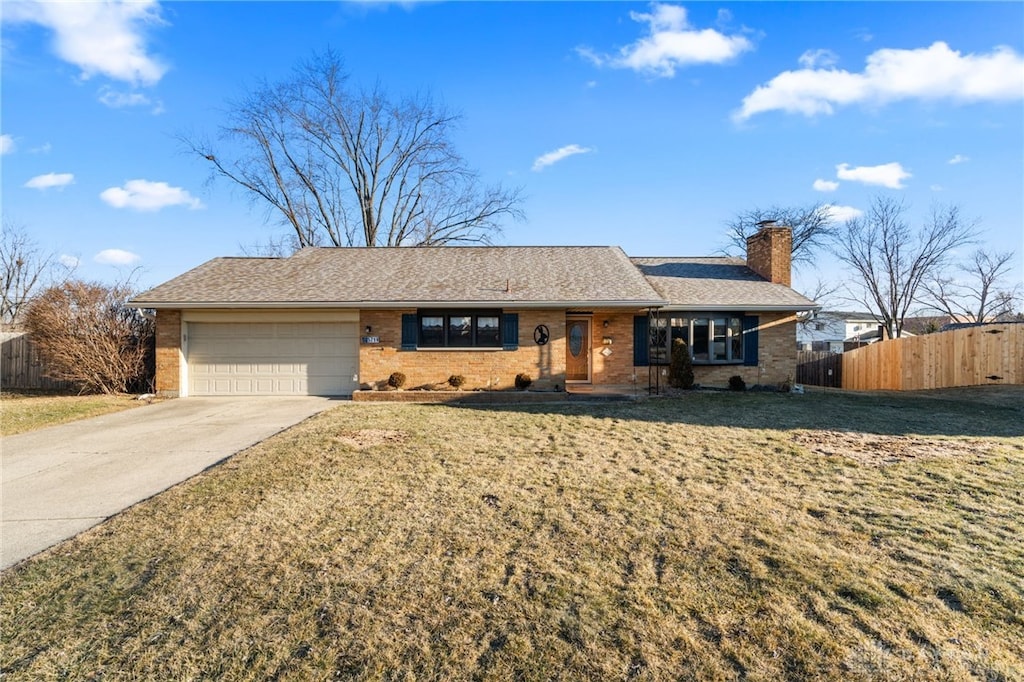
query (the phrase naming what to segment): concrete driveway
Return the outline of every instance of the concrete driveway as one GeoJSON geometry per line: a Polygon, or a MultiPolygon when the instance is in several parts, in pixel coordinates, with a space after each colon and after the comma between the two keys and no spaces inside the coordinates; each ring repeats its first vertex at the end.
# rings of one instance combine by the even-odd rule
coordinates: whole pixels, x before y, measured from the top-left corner
{"type": "Polygon", "coordinates": [[[0,568],[4,569],[89,528],[111,516],[194,475],[229,456],[338,403],[326,398],[289,397],[269,398],[193,398],[174,400],[3,438],[0,459],[2,483],[0,542],[0,568]]]}

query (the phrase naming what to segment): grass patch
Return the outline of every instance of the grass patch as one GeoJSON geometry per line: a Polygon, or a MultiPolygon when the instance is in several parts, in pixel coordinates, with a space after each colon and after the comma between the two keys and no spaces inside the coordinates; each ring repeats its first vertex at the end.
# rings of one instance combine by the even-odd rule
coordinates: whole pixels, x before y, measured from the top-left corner
{"type": "Polygon", "coordinates": [[[1024,652],[1024,444],[1022,403],[1000,405],[912,396],[810,395],[712,393],[643,402],[478,408],[397,404],[347,404],[320,415],[2,575],[0,671],[8,679],[116,678],[355,679],[1019,679],[1024,652]],[[848,434],[842,451],[816,446],[831,433],[848,434]],[[888,437],[900,444],[902,456],[874,456],[888,437]]]}
{"type": "Polygon", "coordinates": [[[11,435],[123,410],[145,404],[126,395],[57,395],[50,393],[4,391],[0,396],[0,434],[11,435]]]}

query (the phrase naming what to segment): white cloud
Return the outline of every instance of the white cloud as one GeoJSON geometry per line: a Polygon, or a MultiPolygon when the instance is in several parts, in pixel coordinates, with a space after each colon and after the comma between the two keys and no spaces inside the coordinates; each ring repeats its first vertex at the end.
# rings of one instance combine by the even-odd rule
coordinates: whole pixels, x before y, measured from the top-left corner
{"type": "Polygon", "coordinates": [[[633,21],[647,25],[647,35],[627,46],[620,49],[617,55],[602,55],[587,47],[576,48],[578,54],[598,66],[608,65],[618,68],[625,68],[660,77],[674,77],[677,68],[700,63],[721,63],[731,60],[743,52],[753,49],[753,44],[745,37],[738,35],[727,35],[713,29],[696,29],[688,24],[685,7],[674,5],[652,3],[650,13],[630,11],[630,16],[633,21]]]}
{"type": "Polygon", "coordinates": [[[80,259],[75,256],[64,254],[59,256],[58,260],[60,264],[67,268],[72,269],[76,268],[80,264],[80,259]]]}
{"type": "Polygon", "coordinates": [[[838,182],[821,179],[816,179],[813,184],[813,189],[820,192],[831,192],[837,190],[839,186],[838,182]]]}
{"type": "Polygon", "coordinates": [[[166,73],[167,67],[148,53],[145,32],[148,26],[166,23],[161,18],[159,4],[154,0],[115,0],[104,2],[56,2],[29,0],[15,0],[4,3],[4,22],[34,23],[54,31],[53,48],[60,58],[79,67],[83,78],[87,79],[98,74],[117,80],[138,84],[153,85],[166,73]]]}
{"type": "Polygon", "coordinates": [[[8,134],[2,134],[0,137],[0,155],[5,155],[14,152],[16,145],[12,136],[8,134]]]}
{"type": "Polygon", "coordinates": [[[946,163],[953,165],[964,163],[970,160],[969,157],[958,154],[956,154],[946,163]]]}
{"type": "Polygon", "coordinates": [[[100,194],[100,198],[108,204],[116,208],[130,208],[141,211],[157,211],[166,207],[181,205],[186,206],[191,209],[198,209],[204,207],[199,199],[191,196],[188,191],[178,187],[171,187],[165,182],[154,182],[143,179],[134,179],[126,182],[123,187],[112,187],[105,190],[100,194]]]}
{"type": "Polygon", "coordinates": [[[827,211],[832,220],[836,222],[844,223],[850,220],[863,216],[863,211],[850,206],[826,204],[823,209],[827,211]]]}
{"type": "Polygon", "coordinates": [[[139,92],[119,92],[107,87],[100,89],[99,101],[110,108],[119,108],[137,106],[145,106],[152,103],[149,97],[139,92]]]}
{"type": "Polygon", "coordinates": [[[807,69],[812,69],[822,67],[830,67],[834,65],[838,62],[838,57],[833,51],[825,49],[819,49],[805,51],[798,59],[800,65],[807,69]]]}
{"type": "Polygon", "coordinates": [[[70,173],[48,173],[42,175],[36,176],[27,181],[23,186],[29,188],[43,190],[56,187],[61,188],[74,182],[74,175],[70,173]]]}
{"type": "Polygon", "coordinates": [[[576,144],[571,144],[544,154],[538,157],[534,162],[532,168],[533,172],[538,172],[570,156],[592,152],[594,148],[583,147],[576,144]]]}
{"type": "Polygon", "coordinates": [[[895,162],[874,166],[867,166],[851,167],[845,163],[836,165],[838,179],[862,183],[868,185],[876,185],[894,189],[903,189],[902,181],[913,176],[905,170],[900,163],[895,162]]]}
{"type": "Polygon", "coordinates": [[[33,154],[49,154],[52,150],[52,143],[47,142],[39,146],[31,149],[28,151],[33,154]]]}
{"type": "Polygon", "coordinates": [[[106,249],[97,253],[94,257],[94,261],[100,264],[113,265],[130,265],[139,261],[141,257],[134,253],[119,249],[106,249]]]}
{"type": "Polygon", "coordinates": [[[988,54],[963,54],[953,50],[944,42],[936,42],[926,49],[882,49],[870,54],[863,72],[857,73],[831,68],[807,68],[783,72],[745,97],[740,108],[733,116],[734,120],[743,121],[759,113],[777,110],[811,116],[834,113],[835,107],[859,103],[878,105],[905,99],[940,100],[963,102],[1016,100],[1024,97],[1024,58],[1009,47],[998,47],[988,54]]]}

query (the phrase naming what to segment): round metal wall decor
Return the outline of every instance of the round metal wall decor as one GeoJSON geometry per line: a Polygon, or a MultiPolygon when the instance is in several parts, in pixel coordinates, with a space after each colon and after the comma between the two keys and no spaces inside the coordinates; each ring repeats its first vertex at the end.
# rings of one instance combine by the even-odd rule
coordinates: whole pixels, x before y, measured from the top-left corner
{"type": "Polygon", "coordinates": [[[534,340],[536,344],[542,346],[547,344],[549,340],[549,328],[545,325],[541,324],[536,327],[534,331],[534,340]]]}

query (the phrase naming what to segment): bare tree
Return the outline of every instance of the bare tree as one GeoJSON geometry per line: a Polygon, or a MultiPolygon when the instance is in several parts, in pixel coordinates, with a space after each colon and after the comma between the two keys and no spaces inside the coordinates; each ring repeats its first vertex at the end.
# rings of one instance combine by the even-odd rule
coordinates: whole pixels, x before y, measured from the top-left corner
{"type": "Polygon", "coordinates": [[[904,218],[906,207],[902,202],[886,197],[876,197],[865,215],[848,221],[840,231],[834,254],[856,274],[856,289],[850,289],[851,298],[871,311],[888,332],[891,338],[897,338],[901,333],[910,307],[916,299],[924,281],[938,273],[947,262],[951,251],[976,239],[975,225],[962,219],[958,206],[934,208],[930,217],[918,230],[913,229],[904,218]]]}
{"type": "Polygon", "coordinates": [[[982,322],[1012,315],[1021,297],[1021,287],[1019,283],[1012,287],[1000,287],[1001,281],[1010,271],[1015,254],[1011,251],[998,253],[992,253],[980,248],[972,254],[968,260],[957,268],[963,277],[941,276],[936,272],[922,283],[922,303],[943,313],[960,322],[982,322]]]}
{"type": "Polygon", "coordinates": [[[153,322],[136,309],[125,304],[134,292],[128,283],[108,285],[71,280],[47,289],[32,301],[25,312],[25,323],[50,377],[77,383],[85,390],[106,393],[126,392],[146,383],[149,371],[147,360],[152,357],[153,337],[153,322]]]}
{"type": "Polygon", "coordinates": [[[28,234],[24,227],[9,220],[5,216],[0,237],[0,297],[0,322],[7,325],[13,325],[19,322],[23,310],[37,291],[52,275],[56,264],[54,254],[45,252],[28,234]]]}
{"type": "Polygon", "coordinates": [[[835,236],[837,226],[828,205],[819,203],[802,207],[787,207],[773,206],[765,209],[755,208],[735,215],[727,225],[727,234],[728,244],[725,251],[735,253],[745,253],[747,238],[756,233],[759,228],[758,224],[767,221],[774,221],[778,224],[790,227],[793,231],[792,260],[794,264],[811,263],[818,252],[830,246],[835,236]]]}
{"type": "Polygon", "coordinates": [[[460,118],[424,95],[394,100],[378,85],[368,90],[351,89],[340,58],[330,50],[299,65],[290,79],[277,83],[263,82],[242,100],[229,104],[229,123],[221,129],[222,150],[215,150],[210,143],[182,138],[188,149],[212,165],[213,177],[226,178],[244,189],[258,203],[263,203],[294,233],[295,245],[370,246],[437,245],[456,243],[489,243],[505,217],[521,218],[519,192],[498,186],[485,187],[452,145],[451,135],[460,118]]]}

